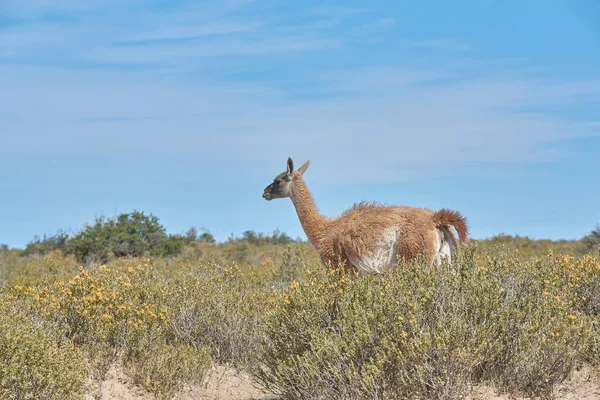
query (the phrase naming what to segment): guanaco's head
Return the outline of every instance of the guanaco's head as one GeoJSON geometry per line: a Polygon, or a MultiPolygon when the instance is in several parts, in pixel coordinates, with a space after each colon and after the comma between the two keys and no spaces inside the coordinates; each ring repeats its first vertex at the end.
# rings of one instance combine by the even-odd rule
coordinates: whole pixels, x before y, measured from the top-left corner
{"type": "Polygon", "coordinates": [[[269,201],[273,199],[290,197],[292,184],[294,180],[305,172],[309,165],[310,159],[305,162],[298,170],[294,170],[293,160],[289,157],[287,161],[287,170],[275,177],[273,182],[264,189],[263,198],[269,201]]]}

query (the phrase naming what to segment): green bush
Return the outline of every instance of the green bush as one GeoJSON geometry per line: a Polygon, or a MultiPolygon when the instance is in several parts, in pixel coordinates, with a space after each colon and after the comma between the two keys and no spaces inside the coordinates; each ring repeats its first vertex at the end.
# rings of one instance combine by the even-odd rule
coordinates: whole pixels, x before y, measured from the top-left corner
{"type": "Polygon", "coordinates": [[[221,364],[233,364],[239,366],[246,366],[252,363],[261,337],[265,306],[272,298],[271,291],[253,285],[249,273],[245,274],[237,266],[223,267],[214,264],[194,265],[188,275],[174,283],[180,290],[175,294],[176,300],[172,307],[172,323],[173,333],[178,341],[195,346],[205,346],[209,349],[213,360],[221,364]]]}
{"type": "Polygon", "coordinates": [[[32,324],[26,316],[9,312],[8,300],[5,296],[0,294],[0,350],[0,399],[38,400],[69,399],[78,399],[82,397],[89,370],[84,353],[75,347],[55,330],[48,326],[44,327],[32,324]]]}
{"type": "Polygon", "coordinates": [[[498,247],[511,251],[519,255],[521,259],[529,259],[544,256],[549,250],[553,250],[556,254],[568,254],[576,256],[581,256],[590,252],[591,248],[587,245],[584,237],[580,240],[561,240],[539,239],[532,239],[526,236],[499,234],[490,238],[482,240],[470,240],[477,243],[479,248],[479,253],[486,253],[495,252],[498,247]]]}
{"type": "Polygon", "coordinates": [[[582,239],[582,241],[585,245],[587,250],[590,251],[594,251],[600,249],[600,224],[598,225],[597,225],[596,229],[592,231],[582,239]]]}
{"type": "MultiPolygon", "coordinates": [[[[561,263],[552,257],[525,262],[519,261],[504,254],[491,255],[483,266],[478,266],[472,251],[465,251],[452,267],[437,268],[418,262],[403,264],[394,273],[384,276],[369,276],[358,279],[339,270],[325,272],[321,269],[310,270],[303,281],[294,283],[271,312],[266,324],[260,359],[253,373],[266,388],[291,399],[312,398],[366,399],[401,398],[454,398],[462,396],[473,383],[487,382],[511,392],[521,392],[531,395],[548,395],[554,386],[565,379],[578,361],[586,357],[594,338],[592,317],[565,300],[573,295],[573,287],[565,276],[559,274],[561,263]],[[555,291],[543,286],[554,284],[555,291]]],[[[600,261],[590,259],[596,278],[600,277],[600,261]]],[[[591,265],[569,264],[579,273],[591,265]]]]}
{"type": "Polygon", "coordinates": [[[126,368],[133,375],[135,382],[141,385],[149,391],[154,393],[159,398],[172,399],[177,392],[182,386],[182,382],[191,383],[201,383],[211,362],[210,356],[206,347],[202,346],[193,346],[178,344],[172,344],[163,340],[150,340],[147,336],[145,340],[136,341],[134,348],[128,351],[125,361],[126,368]]]}
{"type": "Polygon", "coordinates": [[[26,258],[23,266],[13,273],[10,281],[11,285],[32,286],[47,284],[69,279],[76,274],[79,266],[73,256],[66,256],[60,251],[55,251],[44,256],[37,256],[26,258]]]}
{"type": "Polygon", "coordinates": [[[35,237],[31,242],[27,244],[25,249],[23,251],[23,255],[45,255],[53,252],[59,250],[64,252],[66,250],[67,242],[69,237],[67,233],[63,232],[58,233],[53,235],[48,236],[44,234],[43,238],[35,237]]]}
{"type": "Polygon", "coordinates": [[[80,266],[78,273],[68,279],[37,286],[13,285],[11,291],[14,297],[14,304],[21,314],[35,316],[44,326],[53,326],[86,353],[92,366],[92,376],[99,380],[103,379],[111,364],[121,358],[126,361],[126,371],[132,374],[149,389],[160,395],[167,396],[180,388],[187,382],[201,379],[209,368],[210,362],[206,348],[200,345],[191,350],[183,343],[176,339],[170,324],[170,308],[177,304],[178,297],[173,297],[177,289],[168,278],[159,274],[148,260],[131,259],[118,261],[108,266],[102,266],[88,271],[80,266]],[[152,365],[153,356],[157,356],[156,365],[152,365]]]}
{"type": "Polygon", "coordinates": [[[182,250],[186,242],[184,236],[171,236],[167,235],[163,226],[158,222],[158,218],[151,214],[147,215],[142,212],[135,211],[129,214],[120,214],[114,219],[97,218],[93,225],[88,225],[80,232],[68,240],[67,247],[68,252],[72,253],[82,262],[96,261],[103,263],[114,257],[165,256],[176,254],[182,250]]]}
{"type": "Polygon", "coordinates": [[[0,289],[4,286],[23,270],[26,267],[30,260],[28,257],[21,257],[21,251],[16,249],[5,250],[0,250],[0,289]]]}
{"type": "MultiPolygon", "coordinates": [[[[313,248],[307,243],[278,244],[265,241],[254,243],[241,239],[221,244],[192,241],[180,257],[114,259],[105,265],[81,267],[73,256],[56,251],[45,256],[20,257],[12,250],[0,252],[0,274],[6,282],[0,293],[5,298],[0,321],[13,326],[23,325],[33,332],[23,348],[23,357],[0,362],[16,371],[26,370],[43,348],[75,349],[77,357],[63,362],[70,365],[85,357],[90,377],[102,381],[109,367],[119,361],[135,381],[162,398],[173,398],[184,384],[201,382],[211,362],[250,369],[259,383],[288,398],[459,398],[467,395],[472,384],[484,383],[509,392],[545,396],[582,361],[600,367],[600,258],[595,254],[577,258],[569,255],[524,256],[520,251],[492,248],[465,250],[452,266],[432,267],[422,262],[404,263],[392,274],[359,278],[346,272],[325,270],[313,248]]],[[[2,325],[0,332],[11,331],[2,325]]]]}

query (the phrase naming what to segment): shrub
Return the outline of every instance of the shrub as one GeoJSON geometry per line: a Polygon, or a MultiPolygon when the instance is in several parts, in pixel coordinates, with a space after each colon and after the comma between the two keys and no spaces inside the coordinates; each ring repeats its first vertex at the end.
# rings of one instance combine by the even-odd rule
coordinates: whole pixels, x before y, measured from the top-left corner
{"type": "Polygon", "coordinates": [[[148,390],[156,394],[158,398],[172,399],[177,392],[182,386],[182,382],[191,383],[201,383],[205,375],[206,371],[211,362],[207,348],[203,346],[194,346],[175,344],[162,340],[149,340],[136,341],[134,348],[130,349],[125,360],[125,365],[133,376],[136,382],[148,390]]]}
{"type": "Polygon", "coordinates": [[[586,247],[588,251],[591,251],[596,250],[600,248],[600,223],[590,234],[585,236],[582,240],[586,247]]]}
{"type": "Polygon", "coordinates": [[[82,231],[71,238],[68,242],[67,248],[69,252],[75,255],[80,262],[97,261],[103,263],[114,257],[135,257],[151,255],[156,256],[166,256],[175,254],[181,251],[185,243],[185,237],[167,235],[163,226],[158,222],[158,218],[151,214],[147,215],[142,212],[135,211],[129,214],[120,214],[114,219],[97,218],[94,225],[87,225],[82,231]]]}
{"type": "Polygon", "coordinates": [[[48,236],[44,234],[43,238],[35,237],[31,242],[27,244],[25,250],[23,251],[23,255],[44,255],[48,254],[57,250],[65,251],[66,249],[68,238],[69,237],[67,233],[61,231],[54,235],[48,236]]]}
{"type": "Polygon", "coordinates": [[[199,242],[204,242],[209,244],[213,244],[216,242],[214,237],[211,233],[207,232],[204,232],[197,236],[196,240],[199,242]]]}
{"type": "MultiPolygon", "coordinates": [[[[560,262],[551,256],[526,263],[502,254],[490,255],[482,266],[477,267],[472,249],[465,252],[451,267],[437,268],[418,262],[403,264],[393,273],[382,277],[369,276],[358,279],[339,270],[309,269],[303,282],[294,282],[267,318],[260,359],[253,373],[265,387],[288,398],[327,398],[356,399],[425,397],[430,398],[454,398],[462,396],[472,383],[488,382],[512,392],[522,392],[532,395],[548,395],[554,386],[566,378],[577,361],[585,356],[594,337],[592,320],[581,310],[565,301],[573,291],[568,279],[558,273],[560,262]],[[543,286],[556,280],[556,292],[543,286]]],[[[584,266],[571,266],[582,273],[584,266]]]]}
{"type": "Polygon", "coordinates": [[[585,243],[585,238],[581,240],[561,240],[539,239],[532,239],[526,236],[525,237],[500,234],[484,240],[470,240],[477,243],[481,253],[488,253],[493,252],[500,246],[506,250],[509,250],[519,255],[521,259],[528,259],[544,256],[548,250],[552,250],[558,254],[568,254],[576,256],[581,256],[589,252],[590,248],[585,243]]]}
{"type": "Polygon", "coordinates": [[[194,346],[206,346],[215,362],[222,364],[233,364],[239,366],[246,366],[252,363],[261,337],[265,306],[271,298],[271,291],[254,285],[251,271],[244,272],[237,266],[222,266],[212,263],[189,265],[178,265],[173,267],[185,272],[173,284],[178,288],[172,308],[172,320],[171,325],[174,337],[180,342],[194,346]]]}
{"type": "Polygon", "coordinates": [[[74,258],[69,256],[65,256],[61,251],[55,251],[42,257],[34,257],[26,259],[26,263],[17,271],[13,275],[10,281],[12,285],[29,286],[34,286],[44,284],[48,284],[69,279],[77,273],[78,264],[74,258]]]}
{"type": "MultiPolygon", "coordinates": [[[[45,256],[18,257],[13,249],[0,254],[0,273],[8,282],[0,291],[0,299],[6,295],[0,320],[32,332],[31,341],[50,337],[43,348],[73,350],[80,355],[64,364],[73,365],[85,355],[92,377],[101,380],[113,362],[122,362],[126,373],[159,397],[173,398],[185,383],[201,382],[212,361],[250,369],[257,380],[269,389],[290,398],[458,398],[467,394],[471,384],[485,383],[510,392],[545,396],[582,361],[600,366],[600,325],[597,320],[600,309],[600,258],[591,254],[578,258],[568,255],[525,256],[519,252],[489,248],[482,252],[469,247],[451,266],[431,267],[420,261],[402,264],[395,273],[357,278],[352,274],[323,268],[314,249],[306,243],[279,244],[264,242],[251,244],[243,239],[220,244],[192,241],[181,257],[116,259],[106,265],[83,268],[72,257],[57,251],[45,256]]],[[[23,352],[28,355],[4,364],[20,372],[41,350],[24,342],[23,352]]],[[[7,330],[1,325],[0,336],[7,330]]]]}
{"type": "Polygon", "coordinates": [[[40,400],[47,399],[81,399],[89,370],[83,352],[73,347],[71,343],[60,336],[56,330],[33,325],[24,315],[20,315],[9,312],[5,295],[0,295],[0,360],[0,399],[17,399],[21,400],[30,399],[40,400]]]}
{"type": "Polygon", "coordinates": [[[262,233],[257,233],[252,230],[246,230],[243,234],[241,239],[230,238],[230,241],[236,242],[241,240],[245,241],[250,244],[264,244],[268,243],[275,244],[281,244],[285,245],[296,242],[300,242],[300,240],[295,240],[283,232],[276,230],[270,236],[262,233]]]}
{"type": "Polygon", "coordinates": [[[13,285],[12,289],[21,313],[38,316],[47,325],[57,326],[75,345],[86,352],[93,367],[92,372],[97,379],[102,380],[110,365],[120,357],[124,357],[126,369],[149,389],[167,397],[187,382],[201,379],[208,369],[210,362],[206,348],[199,345],[192,350],[176,338],[170,325],[170,306],[176,305],[177,298],[172,296],[177,288],[155,270],[154,265],[145,260],[134,259],[117,262],[88,271],[82,267],[71,279],[38,286],[13,285]],[[151,365],[153,356],[158,356],[156,365],[151,365]]]}
{"type": "Polygon", "coordinates": [[[21,251],[16,249],[12,249],[10,250],[6,250],[0,251],[0,289],[5,285],[17,275],[28,265],[29,259],[21,256],[21,251]]]}

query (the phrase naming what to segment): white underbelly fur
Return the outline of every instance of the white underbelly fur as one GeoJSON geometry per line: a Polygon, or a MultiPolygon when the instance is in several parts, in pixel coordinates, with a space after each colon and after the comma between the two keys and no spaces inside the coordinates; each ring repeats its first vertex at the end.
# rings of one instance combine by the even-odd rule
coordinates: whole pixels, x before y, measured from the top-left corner
{"type": "Polygon", "coordinates": [[[358,269],[360,273],[364,274],[383,273],[397,266],[398,235],[396,228],[391,228],[384,232],[378,243],[374,252],[370,255],[362,258],[357,258],[348,254],[348,258],[354,267],[358,269]]]}
{"type": "Polygon", "coordinates": [[[438,266],[442,264],[442,259],[447,258],[448,263],[451,264],[452,260],[451,254],[454,244],[452,241],[452,237],[440,229],[436,229],[436,237],[434,243],[434,248],[438,250],[435,258],[435,262],[438,266]]]}
{"type": "MultiPolygon", "coordinates": [[[[383,234],[378,243],[374,252],[370,255],[362,258],[358,258],[348,254],[348,258],[354,267],[358,269],[361,274],[376,274],[386,272],[396,267],[398,260],[398,233],[396,228],[390,228],[383,234]]],[[[446,235],[437,228],[434,240],[434,249],[436,249],[435,263],[440,266],[443,258],[448,258],[448,262],[451,263],[451,254],[454,244],[450,235],[446,235]]]]}

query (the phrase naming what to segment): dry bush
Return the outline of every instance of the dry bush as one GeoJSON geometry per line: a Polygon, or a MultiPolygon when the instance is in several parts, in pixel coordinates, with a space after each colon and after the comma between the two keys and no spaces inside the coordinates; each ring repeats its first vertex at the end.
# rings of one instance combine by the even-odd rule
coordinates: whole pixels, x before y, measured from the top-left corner
{"type": "Polygon", "coordinates": [[[93,367],[93,376],[101,381],[112,363],[119,359],[125,360],[126,369],[139,381],[158,395],[168,397],[187,382],[202,380],[210,365],[207,348],[199,346],[192,348],[181,342],[171,332],[169,306],[178,300],[172,296],[173,287],[168,280],[160,275],[148,260],[124,260],[89,271],[80,266],[78,273],[68,280],[37,286],[13,285],[11,292],[21,314],[34,316],[47,325],[57,326],[66,338],[86,352],[93,367]]]}
{"type": "MultiPolygon", "coordinates": [[[[93,377],[101,381],[111,364],[119,360],[136,381],[160,397],[172,398],[185,384],[202,381],[211,362],[251,369],[258,382],[287,398],[459,398],[468,393],[472,384],[485,383],[510,392],[545,396],[581,362],[597,364],[600,357],[600,258],[593,255],[576,258],[568,255],[522,256],[519,252],[490,248],[484,252],[469,248],[451,266],[431,267],[420,261],[403,264],[392,274],[359,278],[341,271],[327,271],[319,262],[313,249],[301,243],[282,245],[238,242],[222,245],[206,244],[192,245],[180,258],[120,259],[103,266],[83,268],[57,252],[44,257],[27,257],[25,265],[8,257],[11,272],[3,275],[7,281],[0,293],[9,316],[1,316],[0,342],[4,331],[18,332],[22,324],[29,336],[21,341],[22,357],[5,358],[1,371],[21,371],[47,351],[60,353],[65,366],[84,364],[93,377]]],[[[55,390],[70,386],[76,394],[79,377],[67,374],[55,390]]],[[[27,381],[16,379],[9,385],[22,394],[27,381]]],[[[39,364],[42,372],[51,363],[49,359],[39,364]]],[[[58,375],[46,374],[47,379],[59,379],[58,375]]]]}
{"type": "Polygon", "coordinates": [[[88,376],[89,369],[83,352],[76,348],[68,341],[61,337],[60,331],[53,326],[41,326],[24,315],[16,314],[10,311],[11,298],[0,294],[0,399],[39,400],[50,399],[81,399],[88,376]]]}
{"type": "Polygon", "coordinates": [[[357,278],[337,270],[324,272],[320,269],[309,270],[305,279],[292,285],[269,315],[260,361],[253,373],[265,387],[288,398],[338,398],[342,399],[427,398],[449,399],[464,396],[472,384],[485,382],[510,392],[545,396],[569,375],[579,361],[592,358],[597,350],[597,311],[590,312],[590,300],[600,294],[600,260],[590,256],[578,261],[568,257],[555,257],[551,254],[544,258],[522,261],[504,253],[489,255],[478,265],[472,249],[464,253],[452,266],[432,267],[423,262],[401,264],[397,271],[386,276],[357,278]],[[581,291],[588,294],[583,300],[581,291]]]}

